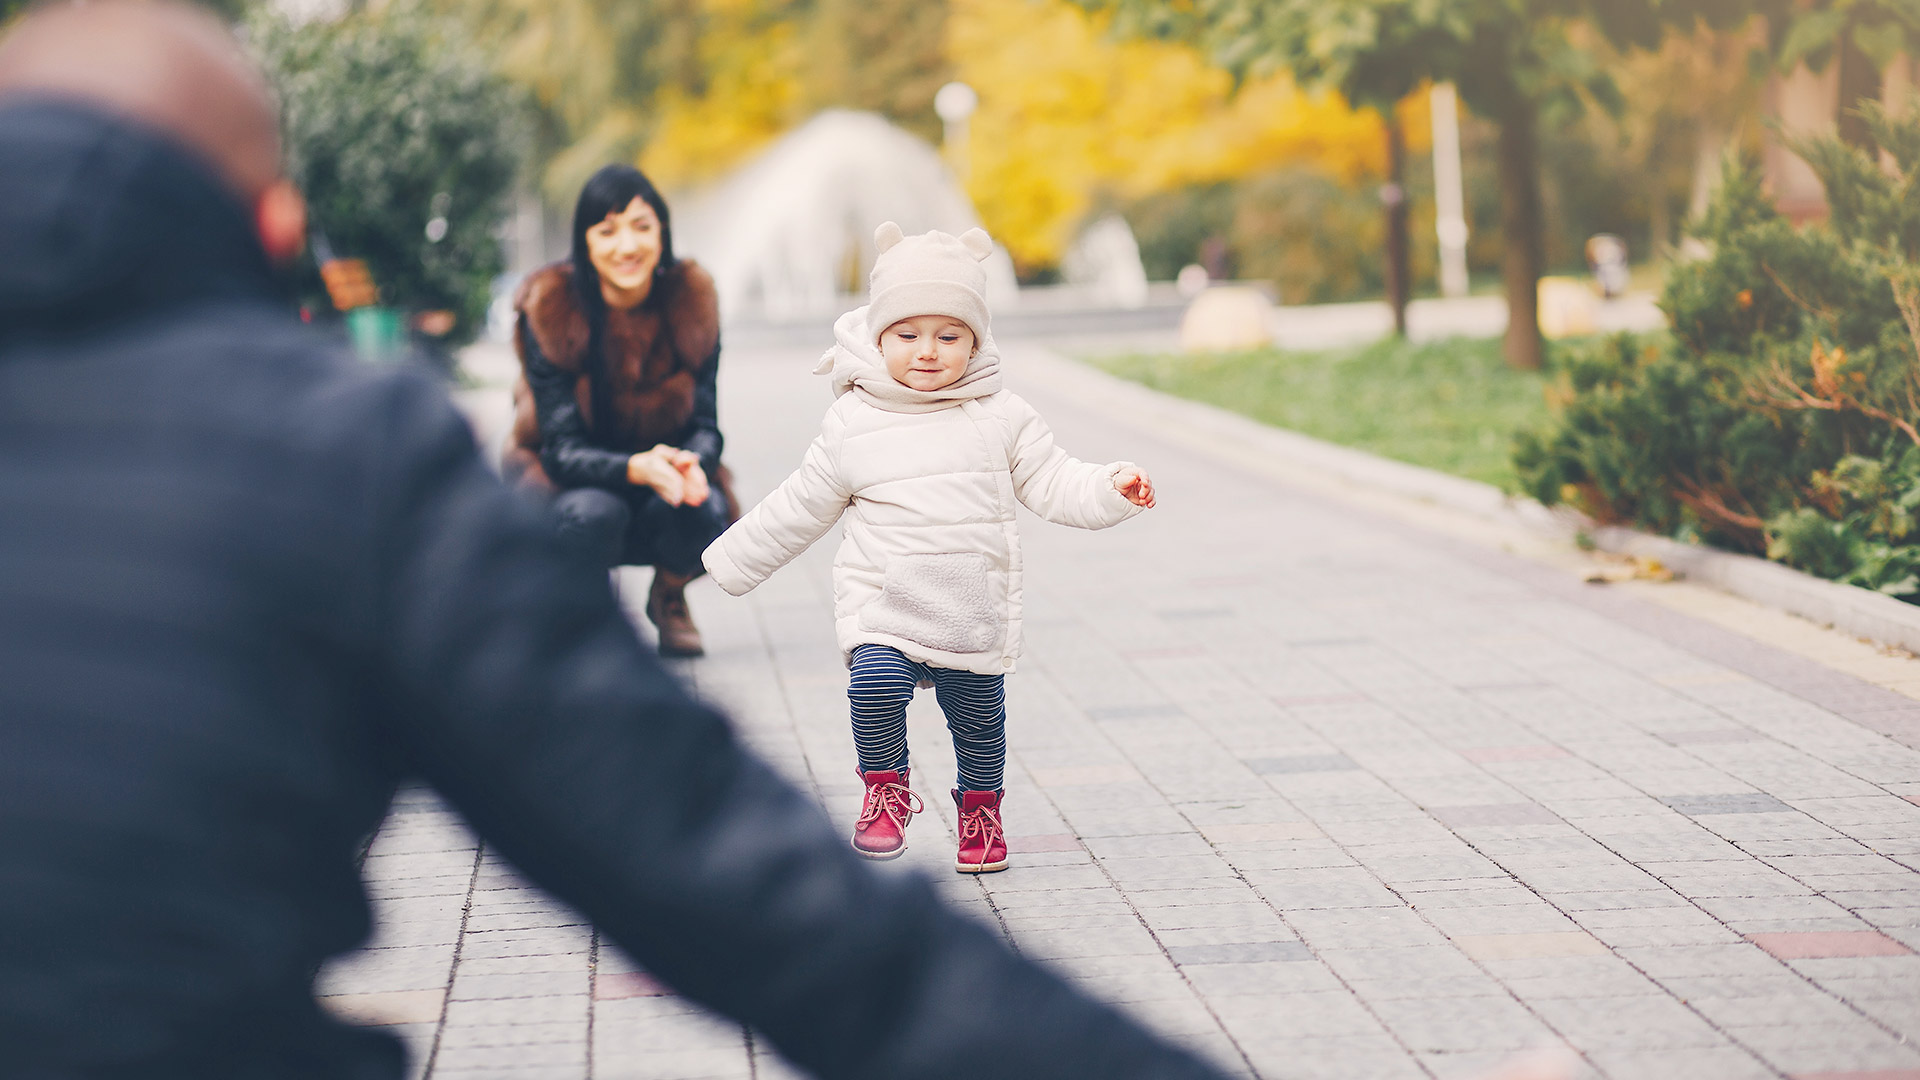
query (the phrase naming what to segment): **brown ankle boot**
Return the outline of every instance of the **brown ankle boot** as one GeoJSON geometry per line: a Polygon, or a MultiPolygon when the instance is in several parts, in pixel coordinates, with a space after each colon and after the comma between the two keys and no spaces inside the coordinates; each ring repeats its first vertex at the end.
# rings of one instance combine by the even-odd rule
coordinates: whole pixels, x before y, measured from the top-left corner
{"type": "Polygon", "coordinates": [[[705,654],[701,636],[691,619],[684,593],[685,587],[692,578],[675,575],[656,569],[645,610],[649,619],[658,629],[660,655],[672,657],[695,657],[705,654]]]}

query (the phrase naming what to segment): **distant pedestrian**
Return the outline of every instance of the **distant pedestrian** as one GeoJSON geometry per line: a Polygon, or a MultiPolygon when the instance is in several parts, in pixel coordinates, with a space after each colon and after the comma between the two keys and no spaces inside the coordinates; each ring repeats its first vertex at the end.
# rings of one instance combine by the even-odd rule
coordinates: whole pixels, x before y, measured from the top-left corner
{"type": "Polygon", "coordinates": [[[724,442],[717,420],[716,378],[720,355],[719,316],[714,281],[700,266],[675,254],[668,206],[648,179],[629,165],[603,167],[584,185],[575,205],[569,257],[532,272],[516,294],[514,340],[524,371],[514,390],[515,422],[501,466],[509,480],[551,499],[562,535],[574,551],[598,566],[649,565],[655,570],[644,612],[657,628],[662,655],[699,656],[704,647],[685,600],[685,586],[702,572],[700,553],[737,515],[721,454],[724,442]]]}
{"type": "Polygon", "coordinates": [[[1155,503],[1147,473],[1127,461],[1094,466],[1058,449],[1046,422],[1025,401],[1002,387],[999,353],[991,336],[982,261],[993,248],[984,230],[906,236],[890,221],[879,226],[869,305],[843,315],[834,326],[836,342],[815,373],[831,375],[837,397],[798,471],[708,548],[703,559],[717,584],[734,595],[746,593],[848,516],[834,571],[836,636],[849,665],[852,721],[865,797],[851,843],[868,858],[891,859],[905,851],[905,828],[922,806],[911,790],[905,712],[917,686],[934,687],[958,758],[956,871],[978,873],[1006,869],[1008,856],[1001,811],[1006,750],[1004,680],[1022,649],[1022,563],[1015,521],[1016,500],[1047,520],[1092,530],[1116,525],[1155,503]]]}

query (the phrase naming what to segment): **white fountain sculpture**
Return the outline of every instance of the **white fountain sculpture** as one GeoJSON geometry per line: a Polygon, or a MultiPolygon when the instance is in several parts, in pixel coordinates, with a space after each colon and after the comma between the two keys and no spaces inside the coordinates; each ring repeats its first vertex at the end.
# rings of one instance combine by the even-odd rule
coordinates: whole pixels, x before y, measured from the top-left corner
{"type": "Polygon", "coordinates": [[[1082,288],[1096,307],[1143,308],[1149,300],[1149,284],[1135,235],[1125,219],[1117,213],[1109,213],[1096,220],[1083,231],[1062,262],[1062,277],[1068,284],[1082,288]]]}
{"type": "MultiPolygon", "coordinates": [[[[935,148],[876,114],[830,109],[785,136],[750,163],[708,189],[674,199],[675,250],[697,259],[716,279],[723,316],[730,321],[786,321],[830,316],[860,301],[875,254],[873,232],[882,221],[894,220],[909,234],[935,229],[956,234],[981,224],[972,205],[935,148]]],[[[989,303],[998,311],[1015,306],[1019,295],[1011,260],[1002,248],[987,260],[989,303]]]]}

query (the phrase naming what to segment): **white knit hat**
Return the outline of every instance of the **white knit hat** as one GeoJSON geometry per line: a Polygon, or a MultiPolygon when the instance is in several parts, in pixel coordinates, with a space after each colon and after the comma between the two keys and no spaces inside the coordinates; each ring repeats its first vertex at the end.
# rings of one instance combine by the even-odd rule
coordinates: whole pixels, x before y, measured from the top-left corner
{"type": "Polygon", "coordinates": [[[898,224],[888,220],[874,232],[878,255],[870,277],[870,302],[866,321],[875,339],[896,321],[922,315],[943,315],[962,320],[973,331],[977,345],[986,342],[990,323],[986,299],[986,274],[981,262],[992,253],[993,244],[985,230],[974,228],[957,237],[936,230],[906,238],[898,224]]]}

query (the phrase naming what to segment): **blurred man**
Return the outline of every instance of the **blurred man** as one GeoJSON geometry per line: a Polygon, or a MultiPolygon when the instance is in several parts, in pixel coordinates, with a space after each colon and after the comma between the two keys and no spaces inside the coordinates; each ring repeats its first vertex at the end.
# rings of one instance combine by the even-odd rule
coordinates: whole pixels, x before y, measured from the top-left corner
{"type": "Polygon", "coordinates": [[[276,294],[271,262],[297,253],[304,229],[300,197],[279,175],[275,115],[262,80],[216,21],[173,4],[99,0],[30,14],[0,45],[0,1071],[11,1077],[400,1077],[403,1061],[393,1039],[331,1020],[310,995],[316,965],[365,938],[369,917],[353,858],[402,778],[429,780],[498,848],[682,993],[761,1028],[793,1060],[827,1077],[1210,1077],[1216,1073],[1015,957],[986,932],[944,911],[920,881],[878,878],[830,831],[816,807],[738,747],[722,718],[690,701],[640,647],[597,571],[564,556],[535,512],[505,492],[479,463],[468,430],[433,384],[398,372],[369,370],[298,326],[276,294]]]}

